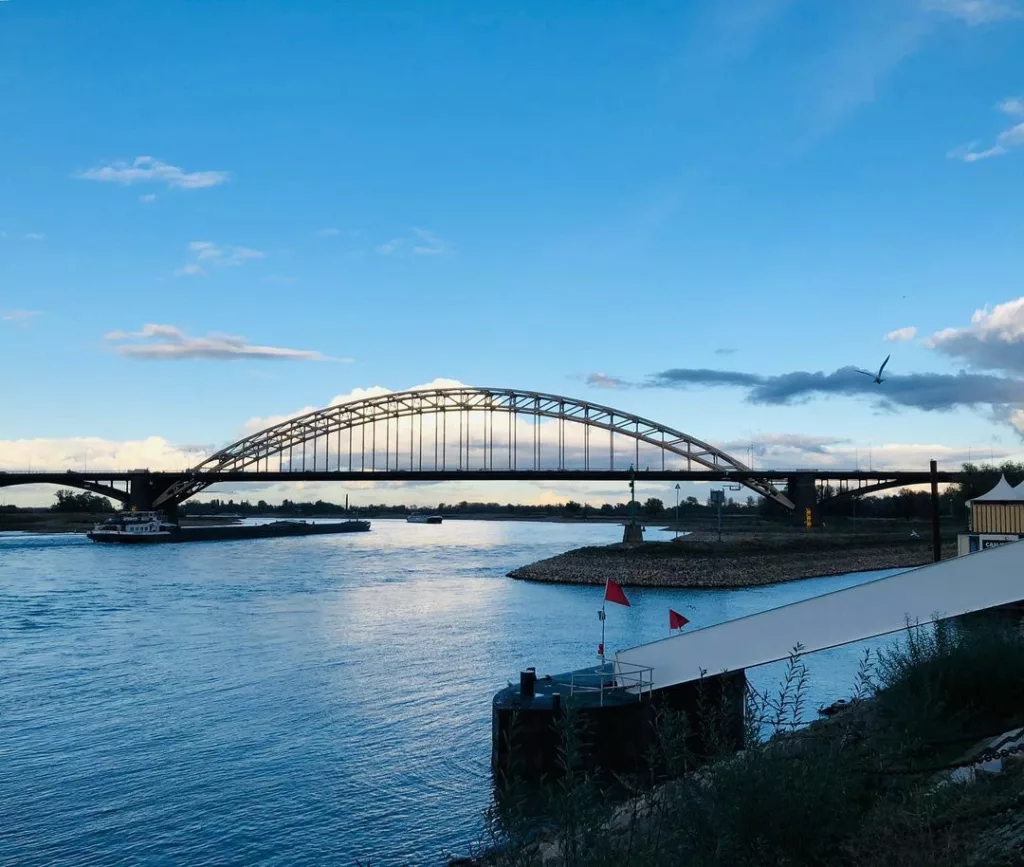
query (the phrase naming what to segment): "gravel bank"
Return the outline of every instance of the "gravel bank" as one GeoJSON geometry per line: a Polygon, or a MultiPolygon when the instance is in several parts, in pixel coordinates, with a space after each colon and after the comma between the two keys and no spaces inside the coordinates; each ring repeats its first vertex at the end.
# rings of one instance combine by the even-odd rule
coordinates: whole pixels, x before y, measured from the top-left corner
{"type": "MultiPolygon", "coordinates": [[[[932,561],[931,541],[884,537],[830,536],[808,537],[784,535],[778,538],[751,534],[726,539],[719,543],[704,536],[694,535],[678,542],[652,542],[637,546],[616,545],[581,548],[519,568],[509,573],[512,578],[552,583],[601,585],[609,578],[625,586],[708,588],[746,587],[771,584],[804,578],[860,571],[919,566],[932,561]]],[[[943,558],[955,556],[955,542],[944,544],[943,558]]]]}

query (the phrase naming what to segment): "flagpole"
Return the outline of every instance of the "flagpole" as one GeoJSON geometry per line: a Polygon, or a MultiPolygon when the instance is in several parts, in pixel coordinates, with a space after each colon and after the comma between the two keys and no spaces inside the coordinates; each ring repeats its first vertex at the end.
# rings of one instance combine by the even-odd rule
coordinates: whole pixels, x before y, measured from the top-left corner
{"type": "Polygon", "coordinates": [[[606,611],[606,603],[603,599],[602,604],[601,616],[602,628],[601,651],[601,655],[602,675],[605,662],[605,633],[606,611]]]}

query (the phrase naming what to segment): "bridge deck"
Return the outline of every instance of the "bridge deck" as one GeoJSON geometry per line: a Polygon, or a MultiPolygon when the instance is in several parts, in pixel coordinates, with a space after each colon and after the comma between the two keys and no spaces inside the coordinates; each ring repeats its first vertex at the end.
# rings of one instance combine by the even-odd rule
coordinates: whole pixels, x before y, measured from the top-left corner
{"type": "Polygon", "coordinates": [[[906,571],[892,576],[617,652],[615,662],[652,667],[654,689],[695,681],[702,676],[746,669],[785,659],[799,641],[805,652],[812,652],[898,632],[909,622],[923,624],[1024,600],[1024,541],[906,571]]]}

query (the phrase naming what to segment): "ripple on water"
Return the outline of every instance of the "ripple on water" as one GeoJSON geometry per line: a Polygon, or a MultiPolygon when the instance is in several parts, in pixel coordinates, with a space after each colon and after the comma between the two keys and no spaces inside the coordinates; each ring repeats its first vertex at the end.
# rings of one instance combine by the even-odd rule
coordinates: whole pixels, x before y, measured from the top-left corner
{"type": "MultiPolygon", "coordinates": [[[[601,589],[530,584],[503,577],[512,568],[575,546],[615,541],[617,526],[452,521],[436,527],[378,520],[367,535],[116,549],[93,545],[79,536],[0,535],[0,802],[5,806],[0,863],[317,864],[372,859],[375,865],[439,863],[442,849],[462,851],[479,835],[489,795],[490,703],[493,692],[528,664],[546,673],[578,666],[593,658],[601,589]]],[[[665,608],[683,609],[695,624],[711,623],[866,579],[844,576],[752,591],[634,591],[632,608],[608,613],[608,644],[626,646],[665,635],[665,608]]],[[[857,653],[844,650],[812,660],[813,704],[852,684],[857,653]]]]}

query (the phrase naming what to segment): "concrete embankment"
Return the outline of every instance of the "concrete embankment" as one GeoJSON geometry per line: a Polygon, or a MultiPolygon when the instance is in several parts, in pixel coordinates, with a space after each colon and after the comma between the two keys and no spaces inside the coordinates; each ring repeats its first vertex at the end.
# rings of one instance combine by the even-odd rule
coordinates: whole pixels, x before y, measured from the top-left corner
{"type": "MultiPolygon", "coordinates": [[[[627,586],[707,588],[745,587],[771,584],[804,578],[861,571],[920,566],[932,561],[931,541],[886,535],[802,535],[782,533],[733,535],[719,542],[706,534],[694,534],[673,542],[648,542],[637,546],[616,545],[581,548],[513,570],[508,577],[541,582],[602,585],[608,578],[627,586]]],[[[943,558],[955,556],[955,542],[943,545],[943,558]]]]}

